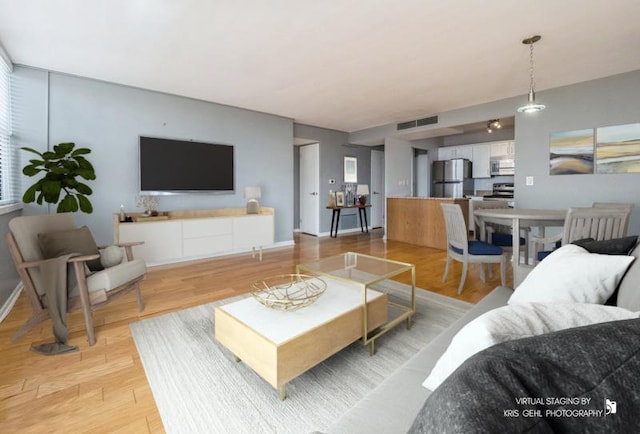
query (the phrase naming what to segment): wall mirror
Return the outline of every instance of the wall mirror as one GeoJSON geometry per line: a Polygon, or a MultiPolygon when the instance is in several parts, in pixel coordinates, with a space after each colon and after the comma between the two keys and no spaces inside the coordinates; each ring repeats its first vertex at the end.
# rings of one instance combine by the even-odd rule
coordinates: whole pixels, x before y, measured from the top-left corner
{"type": "Polygon", "coordinates": [[[358,183],[357,176],[357,157],[350,157],[344,156],[344,183],[358,183]]]}

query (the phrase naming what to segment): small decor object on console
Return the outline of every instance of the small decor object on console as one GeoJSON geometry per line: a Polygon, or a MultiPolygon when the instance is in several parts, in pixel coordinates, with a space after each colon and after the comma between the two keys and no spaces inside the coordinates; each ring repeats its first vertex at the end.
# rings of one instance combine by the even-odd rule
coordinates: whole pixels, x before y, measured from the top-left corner
{"type": "Polygon", "coordinates": [[[254,186],[250,187],[244,187],[244,196],[247,201],[246,208],[247,206],[247,214],[258,214],[260,208],[258,199],[262,198],[261,197],[261,188],[258,186],[254,186]]]}
{"type": "Polygon", "coordinates": [[[252,285],[253,290],[252,293],[253,297],[262,304],[273,309],[287,311],[294,311],[310,305],[315,302],[326,289],[327,286],[325,282],[319,278],[313,276],[298,274],[289,274],[285,275],[276,276],[254,282],[252,285]]]}
{"type": "Polygon", "coordinates": [[[356,192],[359,197],[359,204],[362,206],[366,205],[367,196],[369,193],[369,188],[367,184],[358,184],[357,187],[357,192],[356,192]]]}
{"type": "Polygon", "coordinates": [[[147,195],[139,195],[137,199],[136,205],[144,209],[143,216],[151,216],[155,214],[157,215],[156,209],[159,204],[159,198],[155,196],[147,195]]]}

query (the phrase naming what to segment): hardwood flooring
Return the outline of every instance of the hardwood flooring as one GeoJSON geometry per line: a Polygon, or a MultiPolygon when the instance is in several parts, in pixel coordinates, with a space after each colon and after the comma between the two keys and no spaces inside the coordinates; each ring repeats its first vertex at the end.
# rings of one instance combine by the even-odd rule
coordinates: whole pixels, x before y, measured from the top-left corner
{"type": "MultiPolygon", "coordinates": [[[[0,325],[0,432],[8,433],[47,432],[119,432],[152,433],[165,432],[129,329],[129,322],[237,295],[248,291],[253,281],[272,275],[294,273],[296,264],[348,251],[358,252],[416,264],[417,287],[475,303],[499,284],[499,271],[495,270],[493,279],[485,283],[480,281],[478,269],[471,267],[463,295],[456,295],[462,265],[453,261],[447,282],[440,282],[445,262],[445,252],[398,242],[383,242],[381,229],[366,234],[341,235],[337,239],[295,235],[295,246],[265,251],[262,263],[247,253],[175,265],[150,268],[141,286],[146,307],[144,312],[138,314],[133,293],[119,299],[94,313],[98,343],[92,347],[88,347],[81,311],[69,315],[70,344],[80,346],[80,351],[65,355],[47,357],[28,351],[32,345],[52,341],[51,322],[47,321],[13,344],[10,337],[31,314],[27,298],[22,294],[9,315],[0,325]]],[[[397,279],[409,283],[409,272],[397,279]]]]}

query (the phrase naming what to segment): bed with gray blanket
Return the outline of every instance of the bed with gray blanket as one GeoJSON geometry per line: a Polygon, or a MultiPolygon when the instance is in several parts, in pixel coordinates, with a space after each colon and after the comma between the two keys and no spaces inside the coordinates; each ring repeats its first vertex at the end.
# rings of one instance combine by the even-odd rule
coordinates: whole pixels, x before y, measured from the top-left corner
{"type": "MultiPolygon", "coordinates": [[[[639,417],[629,410],[640,408],[640,363],[638,357],[640,346],[640,320],[618,321],[568,330],[494,346],[470,358],[433,393],[422,385],[457,333],[468,323],[488,312],[506,305],[513,293],[511,288],[497,287],[460,319],[420,351],[340,417],[325,433],[353,433],[460,432],[575,432],[577,426],[579,432],[640,432],[639,417]],[[581,413],[564,413],[574,417],[545,419],[546,413],[528,412],[524,418],[524,410],[570,410],[573,402],[537,402],[530,398],[591,398],[588,406],[579,401],[580,409],[606,410],[605,405],[614,403],[616,414],[587,418],[581,413]],[[518,403],[515,398],[528,398],[518,403]],[[588,430],[586,423],[594,423],[588,430]],[[553,361],[557,355],[558,365],[553,361]]],[[[640,311],[640,261],[636,259],[626,271],[611,301],[616,305],[634,312],[640,311]]],[[[640,258],[640,246],[627,254],[640,258]]]]}

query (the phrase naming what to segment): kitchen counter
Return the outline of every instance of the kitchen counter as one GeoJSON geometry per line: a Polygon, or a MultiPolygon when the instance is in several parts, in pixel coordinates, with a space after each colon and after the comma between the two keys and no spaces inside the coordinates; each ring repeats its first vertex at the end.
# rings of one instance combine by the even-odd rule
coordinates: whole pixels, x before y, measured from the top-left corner
{"type": "Polygon", "coordinates": [[[387,239],[444,250],[446,249],[446,228],[440,202],[460,204],[466,222],[468,218],[468,199],[458,198],[410,197],[387,197],[387,239]]]}

